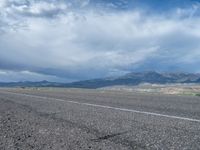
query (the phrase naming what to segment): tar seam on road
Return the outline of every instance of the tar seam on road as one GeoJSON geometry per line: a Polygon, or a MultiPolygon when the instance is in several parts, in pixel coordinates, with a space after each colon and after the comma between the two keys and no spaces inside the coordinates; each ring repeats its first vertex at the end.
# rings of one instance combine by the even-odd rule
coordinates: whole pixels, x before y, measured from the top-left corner
{"type": "Polygon", "coordinates": [[[58,101],[70,103],[81,105],[96,107],[109,109],[122,111],[126,112],[130,112],[135,113],[148,115],[155,116],[163,117],[167,118],[183,120],[188,121],[195,122],[199,122],[200,124],[200,120],[196,119],[188,118],[184,117],[174,116],[162,114],[150,112],[141,111],[130,109],[115,107],[103,105],[87,103],[83,103],[75,101],[70,101],[62,99],[47,97],[34,95],[28,94],[17,93],[11,92],[2,92],[0,93],[4,93],[11,94],[21,96],[25,96],[33,98],[39,98],[36,100],[40,101],[42,101],[38,99],[43,99],[47,100],[50,99],[48,100],[58,101]]]}

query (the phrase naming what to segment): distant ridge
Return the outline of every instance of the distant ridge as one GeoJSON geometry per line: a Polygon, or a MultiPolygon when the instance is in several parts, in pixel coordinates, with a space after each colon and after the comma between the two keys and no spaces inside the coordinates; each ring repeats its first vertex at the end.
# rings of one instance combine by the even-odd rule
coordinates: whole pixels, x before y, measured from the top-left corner
{"type": "Polygon", "coordinates": [[[123,76],[117,77],[113,77],[98,79],[89,80],[76,82],[71,83],[64,85],[67,87],[87,88],[97,88],[109,86],[122,85],[126,85],[130,86],[133,85],[138,85],[142,83],[160,84],[177,83],[200,83],[200,74],[186,73],[162,73],[151,71],[149,72],[129,73],[123,76]]]}
{"type": "Polygon", "coordinates": [[[81,81],[69,83],[60,83],[44,81],[36,82],[28,82],[30,81],[22,82],[0,83],[0,87],[61,87],[80,88],[99,88],[108,86],[123,85],[137,85],[143,83],[159,84],[178,83],[195,83],[199,84],[200,82],[200,74],[186,73],[162,73],[151,71],[149,72],[129,73],[123,76],[117,77],[112,77],[96,79],[81,81]]]}
{"type": "Polygon", "coordinates": [[[54,82],[50,82],[45,80],[43,81],[33,82],[29,81],[17,82],[0,82],[0,87],[50,87],[54,86],[53,87],[57,86],[61,86],[62,84],[54,82]]]}

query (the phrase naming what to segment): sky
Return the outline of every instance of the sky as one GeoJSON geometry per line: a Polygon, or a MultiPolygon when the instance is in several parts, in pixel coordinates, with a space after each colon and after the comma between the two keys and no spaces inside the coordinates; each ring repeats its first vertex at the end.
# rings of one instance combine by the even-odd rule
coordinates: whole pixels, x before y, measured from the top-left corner
{"type": "Polygon", "coordinates": [[[168,72],[185,72],[200,73],[200,0],[0,0],[0,82],[35,81],[45,80],[59,82],[67,82],[112,76],[119,76],[131,72],[151,71],[168,72]]]}

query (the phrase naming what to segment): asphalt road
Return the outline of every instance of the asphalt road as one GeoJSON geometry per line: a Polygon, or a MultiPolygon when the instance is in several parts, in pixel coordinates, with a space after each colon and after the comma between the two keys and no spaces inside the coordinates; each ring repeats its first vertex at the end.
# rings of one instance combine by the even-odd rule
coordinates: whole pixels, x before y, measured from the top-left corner
{"type": "Polygon", "coordinates": [[[97,90],[63,89],[38,89],[0,89],[0,150],[11,150],[20,149],[27,150],[31,149],[40,150],[46,150],[50,149],[59,150],[92,149],[97,150],[138,149],[177,149],[184,150],[182,149],[200,150],[200,98],[191,96],[177,96],[133,93],[122,91],[120,92],[97,90]]]}

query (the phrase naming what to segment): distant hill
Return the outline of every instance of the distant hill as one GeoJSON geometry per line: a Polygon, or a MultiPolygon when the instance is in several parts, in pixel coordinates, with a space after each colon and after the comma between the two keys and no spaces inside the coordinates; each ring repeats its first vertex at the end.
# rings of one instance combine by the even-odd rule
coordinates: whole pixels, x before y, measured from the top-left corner
{"type": "Polygon", "coordinates": [[[64,85],[59,83],[54,82],[42,81],[36,82],[27,81],[23,82],[0,82],[0,87],[58,87],[64,85]]]}
{"type": "Polygon", "coordinates": [[[143,83],[159,84],[176,83],[200,83],[200,74],[184,73],[167,73],[149,72],[142,72],[140,73],[130,73],[120,77],[114,77],[98,79],[89,80],[76,82],[71,83],[64,85],[67,87],[89,88],[97,88],[109,86],[122,85],[137,85],[143,83]]]}
{"type": "Polygon", "coordinates": [[[130,73],[123,76],[117,77],[112,77],[97,79],[88,80],[75,82],[69,83],[60,83],[44,81],[38,82],[20,82],[4,83],[0,83],[1,88],[2,87],[62,87],[81,88],[97,88],[109,86],[122,85],[137,85],[143,83],[159,84],[176,83],[200,83],[200,74],[184,73],[161,73],[155,72],[150,72],[130,73]]]}

